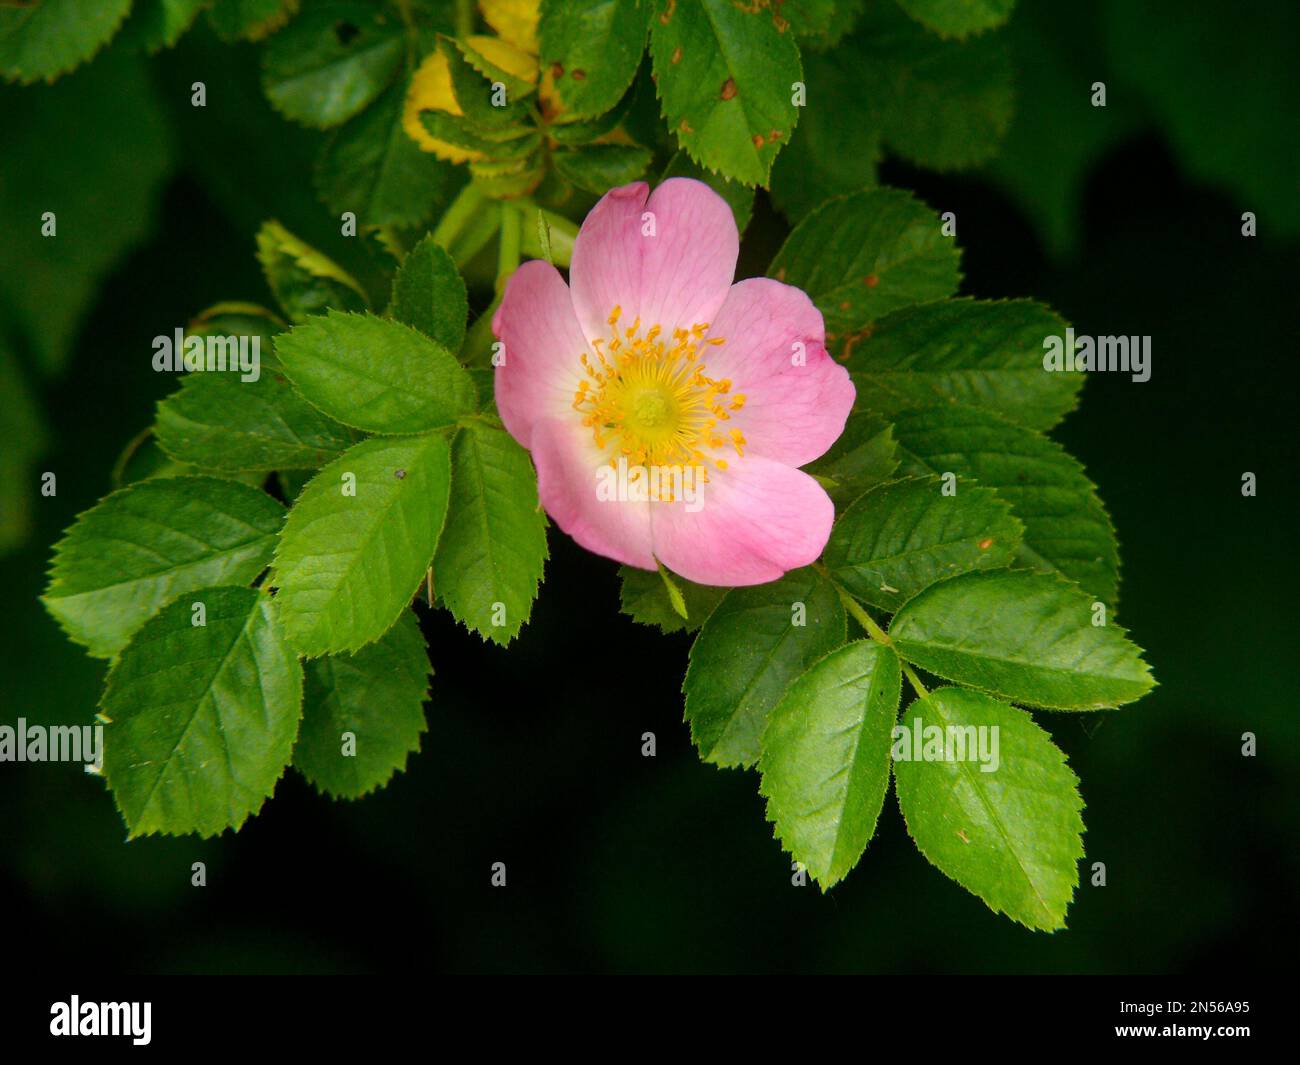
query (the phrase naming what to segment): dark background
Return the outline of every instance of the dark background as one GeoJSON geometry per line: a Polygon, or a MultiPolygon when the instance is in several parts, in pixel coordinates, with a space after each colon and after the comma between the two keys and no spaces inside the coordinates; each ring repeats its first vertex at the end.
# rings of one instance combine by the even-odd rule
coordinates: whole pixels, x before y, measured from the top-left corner
{"type": "MultiPolygon", "coordinates": [[[[637,626],[618,612],[617,568],[551,531],[552,558],[532,621],[509,652],[485,646],[442,614],[422,615],[436,674],[423,749],[384,791],[357,803],[327,801],[290,772],[266,807],[235,836],[125,841],[125,829],[102,783],[71,765],[0,765],[0,908],[22,967],[141,972],[522,971],[1228,972],[1254,970],[1278,955],[1298,883],[1295,567],[1283,545],[1295,519],[1296,281],[1294,211],[1248,180],[1258,169],[1284,170],[1292,202],[1295,169],[1251,154],[1274,150],[1278,123],[1295,122],[1280,80],[1296,76],[1275,50],[1291,46],[1244,4],[1217,9],[1224,25],[1254,20],[1253,55],[1220,34],[1208,43],[1220,64],[1167,75],[1166,35],[1089,6],[1065,28],[1031,3],[1013,19],[1022,110],[1002,163],[971,175],[937,175],[886,159],[880,176],[957,215],[967,295],[1044,299],[1084,333],[1151,335],[1154,367],[1149,383],[1096,374],[1057,437],[1085,463],[1118,527],[1124,566],[1119,618],[1147,652],[1161,686],[1143,702],[1112,715],[1037,715],[1066,751],[1083,784],[1087,851],[1067,932],[1034,934],[997,915],[928,865],[907,837],[892,797],[861,865],[828,895],[791,885],[789,859],[771,836],[753,774],[700,764],[681,720],[687,638],[637,626]],[[1080,59],[1073,107],[1047,92],[1056,52],[1080,59]],[[1087,106],[1088,84],[1107,77],[1112,114],[1087,106]],[[1066,192],[1048,209],[1032,195],[1070,171],[1066,192]],[[1207,122],[1197,141],[1178,114],[1182,106],[1207,122]],[[1241,236],[1242,211],[1258,212],[1260,237],[1241,236]],[[190,887],[191,862],[207,863],[208,887],[190,887]],[[490,865],[507,863],[508,887],[490,887],[490,865]],[[1090,887],[1089,865],[1105,862],[1108,886],[1090,887]],[[1242,472],[1258,474],[1258,497],[1241,496],[1242,472]],[[640,756],[644,731],[657,734],[658,757],[640,756]],[[1258,735],[1258,757],[1240,755],[1245,731],[1258,735]],[[1144,59],[1168,76],[1142,86],[1144,59]],[[1097,48],[1097,74],[1084,62],[1084,36],[1097,48]],[[1187,145],[1200,143],[1219,155],[1211,167],[1187,145]],[[1272,144],[1245,134],[1262,121],[1272,144]]],[[[173,384],[149,370],[150,340],[218,299],[270,300],[253,257],[253,229],[270,215],[329,247],[330,220],[312,197],[306,174],[316,142],[258,105],[253,50],[214,44],[199,35],[147,67],[171,128],[169,174],[153,204],[152,234],[103,278],[63,373],[36,380],[47,443],[35,466],[59,474],[57,498],[34,498],[30,536],[0,561],[0,720],[90,721],[104,669],[65,639],[37,602],[51,545],[74,516],[108,490],[111,464],[173,384]],[[200,69],[228,111],[195,119],[186,89],[200,69]]],[[[762,195],[742,266],[760,273],[785,227],[762,195]]],[[[0,116],[26,102],[5,89],[0,116]]]]}

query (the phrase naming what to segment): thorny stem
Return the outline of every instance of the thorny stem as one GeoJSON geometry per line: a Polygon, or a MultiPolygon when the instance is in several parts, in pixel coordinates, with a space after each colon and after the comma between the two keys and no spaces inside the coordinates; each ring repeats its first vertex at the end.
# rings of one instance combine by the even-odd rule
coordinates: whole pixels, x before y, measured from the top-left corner
{"type": "MultiPolygon", "coordinates": [[[[822,564],[814,563],[815,567],[832,583],[846,610],[862,627],[873,640],[883,645],[892,647],[892,641],[889,636],[855,599],[837,582],[833,578],[822,564]]],[[[925,698],[928,692],[909,664],[899,656],[902,671],[920,697],[925,698]]]]}

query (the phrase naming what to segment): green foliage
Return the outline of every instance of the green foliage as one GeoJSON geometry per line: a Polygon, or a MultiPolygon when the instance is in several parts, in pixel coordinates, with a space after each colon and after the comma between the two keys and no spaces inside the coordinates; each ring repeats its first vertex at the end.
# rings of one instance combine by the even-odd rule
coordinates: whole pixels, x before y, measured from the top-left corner
{"type": "Polygon", "coordinates": [[[743,9],[725,0],[702,0],[689,4],[658,0],[651,21],[651,47],[657,92],[662,102],[664,118],[686,151],[701,165],[748,185],[766,185],[773,160],[792,132],[799,116],[791,96],[802,75],[799,52],[791,35],[780,32],[768,11],[743,9]]]}
{"type": "Polygon", "coordinates": [[[1004,567],[1012,561],[1021,542],[1022,526],[1009,507],[993,490],[971,487],[952,495],[943,495],[943,483],[938,477],[890,482],[869,490],[840,515],[822,557],[833,578],[856,597],[893,612],[916,593],[945,578],[972,571],[1004,567]]]}
{"type": "Polygon", "coordinates": [[[357,114],[381,93],[403,61],[404,43],[400,23],[377,5],[354,0],[316,0],[283,30],[272,37],[265,53],[263,84],[270,102],[286,117],[316,129],[336,126],[357,114]]]}
{"type": "Polygon", "coordinates": [[[355,428],[378,433],[411,433],[448,426],[477,406],[473,382],[446,349],[417,330],[389,319],[331,311],[328,315],[309,320],[277,338],[275,351],[287,376],[306,399],[327,414],[355,428]]]}
{"type": "Polygon", "coordinates": [[[723,766],[751,766],[761,754],[760,740],[770,712],[791,682],[811,663],[845,641],[845,613],[832,585],[815,571],[805,567],[769,584],[731,590],[710,614],[692,648],[683,688],[686,698],[685,713],[702,759],[723,766]]]}
{"type": "Polygon", "coordinates": [[[634,145],[610,144],[594,144],[557,152],[554,157],[555,167],[560,176],[576,187],[601,194],[613,187],[626,184],[641,177],[649,166],[652,156],[650,150],[634,145]]]}
{"type": "Polygon", "coordinates": [[[889,648],[869,641],[856,641],[827,654],[793,682],[770,715],[762,741],[760,790],[767,800],[767,814],[784,846],[800,860],[825,891],[842,879],[855,866],[873,835],[890,779],[890,738],[899,703],[901,676],[898,659],[889,648]]]}
{"type": "Polygon", "coordinates": [[[479,423],[469,423],[458,433],[453,445],[451,495],[447,518],[434,561],[434,584],[440,599],[458,620],[485,638],[505,646],[515,637],[529,615],[547,556],[545,521],[537,496],[537,478],[527,453],[504,431],[479,423]]]}
{"type": "Polygon", "coordinates": [[[1052,709],[1091,710],[1118,706],[1140,698],[1155,686],[1148,667],[1122,629],[1099,614],[1089,596],[1055,576],[1014,570],[967,574],[934,585],[911,600],[895,615],[888,634],[901,656],[938,676],[1009,700],[1052,709]]]}
{"type": "Polygon", "coordinates": [[[451,472],[450,448],[444,435],[432,433],[420,436],[372,438],[355,446],[316,475],[295,502],[276,550],[271,581],[277,589],[277,614],[291,643],[306,657],[356,650],[380,638],[392,626],[416,592],[430,566],[447,511],[451,472]]]}
{"type": "Polygon", "coordinates": [[[308,661],[305,665],[305,690],[301,730],[293,755],[293,766],[318,789],[331,796],[354,799],[375,791],[406,766],[408,755],[418,750],[425,727],[424,702],[428,698],[430,669],[425,643],[413,614],[408,612],[380,639],[351,655],[332,655],[308,661]],[[344,750],[349,740],[354,748],[344,750]]]}
{"type": "Polygon", "coordinates": [[[898,308],[951,295],[959,282],[959,252],[953,239],[943,235],[940,221],[928,208],[900,189],[874,189],[829,201],[799,223],[773,259],[767,275],[808,292],[824,316],[829,346],[833,340],[845,341],[844,349],[836,352],[843,359],[852,350],[858,334],[873,321],[898,308]]]}
{"type": "Polygon", "coordinates": [[[920,23],[944,37],[963,37],[999,26],[1006,22],[1015,6],[1016,0],[898,0],[899,6],[920,23]]]}
{"type": "Polygon", "coordinates": [[[1046,307],[1028,300],[990,302],[962,299],[941,301],[900,309],[879,320],[869,334],[852,347],[847,363],[863,406],[890,417],[913,409],[960,403],[988,409],[1035,429],[1049,429],[1075,406],[1083,375],[1043,371],[1043,340],[1050,336],[1065,337],[1066,323],[1046,307]]]}
{"type": "Polygon", "coordinates": [[[44,604],[71,637],[98,657],[114,657],[144,622],[177,596],[209,585],[250,583],[268,564],[284,517],[283,506],[249,486],[209,477],[175,477],[141,482],[111,494],[79,517],[56,547],[44,604]]]}
{"type": "Polygon", "coordinates": [[[360,311],[367,308],[367,298],[359,283],[336,263],[291,233],[277,222],[269,221],[257,233],[257,252],[267,283],[287,317],[294,322],[302,322],[331,308],[360,311]]]}
{"type": "Polygon", "coordinates": [[[407,254],[394,276],[389,311],[391,317],[420,331],[448,352],[457,354],[464,344],[468,311],[468,299],[465,285],[449,253],[430,236],[426,236],[407,254]]]}
{"type": "Polygon", "coordinates": [[[860,411],[850,415],[842,435],[822,457],[805,467],[806,471],[816,477],[840,511],[869,488],[888,481],[898,467],[897,448],[892,425],[873,413],[860,411]]]}
{"type": "Polygon", "coordinates": [[[51,81],[88,60],[114,36],[131,9],[131,0],[100,0],[90,5],[81,0],[41,0],[37,3],[0,8],[0,72],[5,78],[27,84],[43,79],[51,81]]]}
{"type": "Polygon", "coordinates": [[[1024,711],[977,692],[945,686],[910,704],[899,724],[914,735],[927,729],[961,730],[966,742],[978,742],[976,730],[997,730],[997,766],[987,773],[976,759],[922,759],[913,743],[910,759],[894,761],[897,796],[908,830],[923,855],[943,872],[986,902],[990,907],[1031,928],[1051,931],[1065,926],[1065,914],[1078,882],[1077,861],[1083,856],[1081,808],[1077,778],[1047,733],[1024,711]]]}
{"type": "Polygon", "coordinates": [[[641,624],[658,626],[665,633],[699,630],[729,589],[696,584],[677,576],[666,577],[663,573],[622,566],[619,571],[621,580],[620,603],[622,612],[641,624]],[[681,598],[681,603],[675,602],[670,590],[669,579],[681,598]]]}
{"type": "Polygon", "coordinates": [[[156,833],[216,835],[229,826],[236,829],[268,799],[290,760],[302,710],[303,669],[274,624],[270,598],[250,588],[202,587],[175,601],[144,625],[118,658],[109,674],[100,710],[107,721],[103,770],[132,837],[156,833]],[[205,615],[200,625],[194,608],[200,603],[205,615]]]}
{"type": "Polygon", "coordinates": [[[540,60],[543,68],[552,71],[565,116],[588,117],[600,115],[612,109],[630,86],[640,63],[647,35],[647,14],[651,0],[542,0],[539,28],[540,60]]]}

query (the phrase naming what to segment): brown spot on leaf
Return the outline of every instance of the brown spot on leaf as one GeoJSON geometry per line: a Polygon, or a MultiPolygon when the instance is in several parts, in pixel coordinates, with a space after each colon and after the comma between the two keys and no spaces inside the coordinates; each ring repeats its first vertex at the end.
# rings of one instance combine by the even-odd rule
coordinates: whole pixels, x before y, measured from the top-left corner
{"type": "Polygon", "coordinates": [[[877,286],[879,282],[878,276],[873,273],[864,277],[864,284],[869,288],[873,288],[877,286]]]}
{"type": "Polygon", "coordinates": [[[670,59],[671,64],[675,65],[679,63],[682,57],[683,52],[681,47],[679,46],[674,49],[670,59]]]}
{"type": "Polygon", "coordinates": [[[760,134],[755,134],[752,139],[755,148],[761,150],[765,144],[765,138],[760,134]]]}
{"type": "Polygon", "coordinates": [[[676,4],[676,0],[669,0],[665,11],[660,14],[659,20],[662,25],[668,25],[674,13],[676,4]]]}
{"type": "Polygon", "coordinates": [[[778,270],[775,276],[776,280],[783,282],[786,275],[786,269],[782,267],[778,269],[778,270]]]}
{"type": "Polygon", "coordinates": [[[774,143],[780,140],[783,132],[774,129],[770,131],[768,139],[774,143]]]}
{"type": "Polygon", "coordinates": [[[564,73],[564,68],[561,62],[555,61],[551,67],[551,74],[553,78],[558,79],[562,77],[564,73]]]}
{"type": "Polygon", "coordinates": [[[737,88],[733,78],[728,77],[724,82],[721,89],[721,99],[725,101],[733,99],[737,94],[737,88]]]}
{"type": "Polygon", "coordinates": [[[966,834],[964,830],[958,829],[956,834],[963,842],[969,844],[970,840],[966,834]]]}
{"type": "Polygon", "coordinates": [[[694,131],[687,118],[683,117],[678,124],[678,131],[684,133],[693,133],[694,131]]]}
{"type": "Polygon", "coordinates": [[[584,69],[573,69],[570,75],[573,80],[581,81],[585,80],[586,74],[584,69]]]}
{"type": "Polygon", "coordinates": [[[982,550],[987,550],[994,542],[992,538],[987,538],[979,542],[978,547],[982,550]]]}

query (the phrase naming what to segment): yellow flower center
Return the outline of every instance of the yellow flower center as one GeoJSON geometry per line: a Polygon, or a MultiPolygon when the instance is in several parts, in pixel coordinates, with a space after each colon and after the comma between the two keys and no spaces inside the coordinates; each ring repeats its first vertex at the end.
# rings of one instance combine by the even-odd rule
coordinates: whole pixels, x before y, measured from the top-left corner
{"type": "Polygon", "coordinates": [[[708,323],[696,323],[688,329],[676,328],[669,337],[657,323],[644,330],[639,318],[629,327],[620,328],[621,307],[615,306],[607,319],[610,336],[592,341],[595,357],[585,352],[580,358],[586,376],[578,384],[572,405],[582,416],[582,424],[590,428],[597,447],[608,452],[611,466],[624,457],[629,465],[705,467],[726,470],[727,460],[709,453],[726,447],[741,456],[746,442],[741,430],[724,425],[745,404],[745,396],[731,393],[731,380],[708,377],[700,354],[703,348],[725,344],[722,338],[706,338],[708,323]]]}

